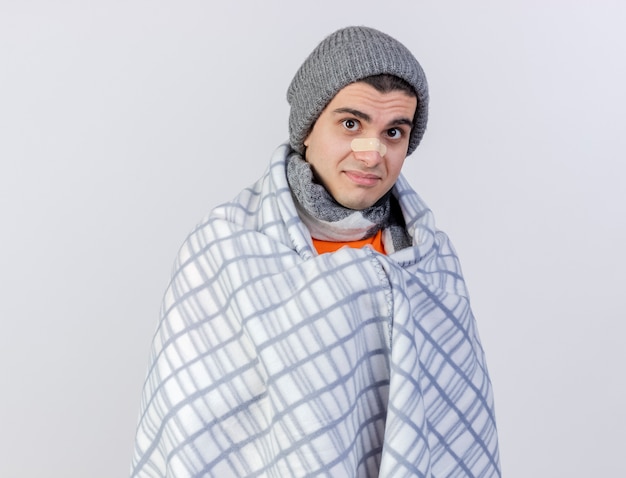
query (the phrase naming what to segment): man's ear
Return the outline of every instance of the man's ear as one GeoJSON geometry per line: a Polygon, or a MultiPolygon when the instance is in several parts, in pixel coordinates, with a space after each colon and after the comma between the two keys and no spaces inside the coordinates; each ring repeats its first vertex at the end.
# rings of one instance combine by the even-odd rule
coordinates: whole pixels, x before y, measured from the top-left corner
{"type": "Polygon", "coordinates": [[[317,121],[317,119],[309,128],[305,137],[303,141],[303,145],[305,148],[305,149],[309,146],[310,142],[310,137],[313,131],[313,129],[317,121]]]}

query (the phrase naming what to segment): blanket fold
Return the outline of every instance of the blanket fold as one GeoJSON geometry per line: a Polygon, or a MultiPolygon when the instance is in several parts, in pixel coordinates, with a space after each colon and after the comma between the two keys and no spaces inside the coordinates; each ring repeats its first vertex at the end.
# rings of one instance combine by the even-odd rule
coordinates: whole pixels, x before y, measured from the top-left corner
{"type": "Polygon", "coordinates": [[[284,170],[289,146],[279,147],[264,178],[230,202],[214,210],[188,237],[181,249],[162,305],[162,317],[153,341],[150,366],[144,389],[132,470],[132,477],[194,476],[239,477],[292,477],[324,475],[341,477],[500,476],[497,441],[490,381],[458,261],[446,236],[435,229],[432,214],[401,176],[393,190],[402,210],[413,245],[386,256],[372,250],[344,248],[333,254],[317,254],[294,206],[284,170]]]}

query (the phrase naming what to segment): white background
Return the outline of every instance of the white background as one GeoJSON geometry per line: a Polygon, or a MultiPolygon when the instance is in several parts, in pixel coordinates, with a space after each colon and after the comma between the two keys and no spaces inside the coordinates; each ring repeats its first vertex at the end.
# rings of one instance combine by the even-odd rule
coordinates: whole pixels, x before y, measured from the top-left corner
{"type": "Polygon", "coordinates": [[[431,86],[431,118],[424,142],[407,162],[405,174],[435,212],[439,227],[449,233],[461,257],[494,384],[504,477],[626,477],[626,356],[625,249],[626,3],[618,0],[406,1],[258,1],[236,2],[139,0],[61,1],[0,0],[0,477],[124,477],[128,472],[141,389],[161,298],[176,251],[190,229],[216,204],[230,198],[262,174],[275,147],[287,137],[286,89],[297,67],[324,36],[348,24],[364,24],[382,29],[404,42],[422,62],[431,86]]]}

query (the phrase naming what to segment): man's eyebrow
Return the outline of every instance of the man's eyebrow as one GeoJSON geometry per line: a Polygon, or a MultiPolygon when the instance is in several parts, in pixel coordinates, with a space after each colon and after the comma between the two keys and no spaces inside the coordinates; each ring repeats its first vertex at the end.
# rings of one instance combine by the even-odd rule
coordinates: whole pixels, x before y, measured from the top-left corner
{"type": "Polygon", "coordinates": [[[394,120],[388,125],[391,126],[397,126],[404,125],[408,126],[412,128],[413,126],[413,122],[411,119],[405,118],[399,118],[394,120]]]}
{"type": "MultiPolygon", "coordinates": [[[[341,107],[332,111],[336,114],[343,114],[347,113],[367,122],[371,122],[371,116],[363,112],[352,108],[346,107],[341,107]]],[[[411,127],[414,125],[412,119],[401,117],[391,121],[388,125],[390,127],[404,125],[411,127]]]]}
{"type": "Polygon", "coordinates": [[[334,113],[339,114],[343,114],[347,113],[352,115],[367,122],[371,122],[371,117],[367,114],[358,110],[351,108],[345,107],[341,107],[343,108],[338,108],[334,110],[334,113]]]}

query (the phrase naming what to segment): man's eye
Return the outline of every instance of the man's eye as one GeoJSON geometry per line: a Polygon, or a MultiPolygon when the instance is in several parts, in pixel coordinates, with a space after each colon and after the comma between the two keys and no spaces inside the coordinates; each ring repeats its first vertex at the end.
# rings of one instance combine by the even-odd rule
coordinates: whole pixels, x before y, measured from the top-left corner
{"type": "Polygon", "coordinates": [[[342,123],[344,127],[348,130],[353,131],[357,130],[359,127],[359,123],[357,120],[351,119],[347,119],[342,121],[342,123]]]}
{"type": "Polygon", "coordinates": [[[400,129],[396,128],[392,128],[387,131],[387,133],[388,137],[397,139],[401,137],[402,137],[402,132],[400,129]]]}

